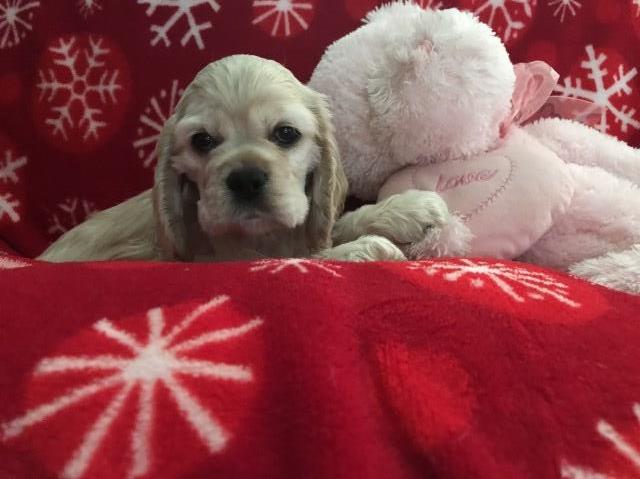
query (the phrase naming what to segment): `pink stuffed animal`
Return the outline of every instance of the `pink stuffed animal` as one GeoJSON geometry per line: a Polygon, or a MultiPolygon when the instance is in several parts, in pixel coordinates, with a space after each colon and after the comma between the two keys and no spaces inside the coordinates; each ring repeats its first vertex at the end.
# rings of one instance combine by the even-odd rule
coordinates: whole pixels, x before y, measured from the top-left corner
{"type": "Polygon", "coordinates": [[[551,96],[558,75],[542,61],[513,66],[502,42],[487,25],[460,9],[426,10],[411,3],[399,2],[379,8],[368,15],[366,24],[330,46],[315,70],[309,85],[331,98],[338,141],[352,194],[361,199],[383,201],[410,190],[436,192],[447,202],[446,223],[429,231],[421,241],[400,246],[409,258],[466,254],[521,260],[560,269],[618,289],[640,294],[640,151],[588,126],[600,118],[599,106],[579,100],[551,96]]]}

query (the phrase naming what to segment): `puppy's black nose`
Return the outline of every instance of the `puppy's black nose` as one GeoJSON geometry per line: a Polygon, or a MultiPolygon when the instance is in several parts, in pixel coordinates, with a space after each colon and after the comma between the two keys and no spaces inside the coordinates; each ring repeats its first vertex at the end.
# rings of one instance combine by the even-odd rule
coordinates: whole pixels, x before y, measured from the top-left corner
{"type": "Polygon", "coordinates": [[[230,172],[226,180],[227,186],[235,198],[242,201],[251,201],[257,199],[263,191],[268,178],[267,173],[256,167],[246,166],[230,172]]]}

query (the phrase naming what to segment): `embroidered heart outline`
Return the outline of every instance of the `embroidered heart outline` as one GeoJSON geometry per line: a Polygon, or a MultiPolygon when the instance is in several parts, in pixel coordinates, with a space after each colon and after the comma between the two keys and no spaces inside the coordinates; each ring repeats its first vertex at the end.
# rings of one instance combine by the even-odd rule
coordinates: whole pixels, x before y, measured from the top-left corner
{"type": "Polygon", "coordinates": [[[487,208],[492,204],[506,191],[507,187],[511,182],[517,169],[516,164],[510,157],[504,156],[499,156],[508,162],[508,172],[506,177],[500,185],[487,197],[470,212],[465,214],[459,211],[455,211],[454,213],[459,216],[462,221],[466,223],[468,222],[478,214],[487,208]]]}

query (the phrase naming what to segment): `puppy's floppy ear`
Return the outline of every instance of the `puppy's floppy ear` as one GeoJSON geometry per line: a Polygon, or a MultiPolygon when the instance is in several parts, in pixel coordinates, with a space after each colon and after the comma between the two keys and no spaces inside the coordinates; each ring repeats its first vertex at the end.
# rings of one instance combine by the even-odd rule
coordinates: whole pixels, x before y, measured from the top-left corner
{"type": "Polygon", "coordinates": [[[307,242],[310,252],[314,253],[331,247],[331,233],[337,219],[342,213],[347,192],[347,180],[342,166],[326,97],[314,92],[313,91],[314,103],[311,109],[316,116],[319,128],[316,140],[322,151],[320,162],[313,174],[311,182],[311,204],[306,224],[306,230],[307,242]]]}
{"type": "Polygon", "coordinates": [[[157,145],[157,153],[158,161],[155,173],[155,183],[153,189],[153,200],[156,234],[156,241],[160,258],[166,260],[178,260],[187,261],[192,259],[193,255],[192,248],[190,244],[190,230],[197,219],[196,207],[197,197],[197,187],[174,169],[171,159],[173,151],[173,133],[176,120],[175,115],[167,119],[157,145]]]}

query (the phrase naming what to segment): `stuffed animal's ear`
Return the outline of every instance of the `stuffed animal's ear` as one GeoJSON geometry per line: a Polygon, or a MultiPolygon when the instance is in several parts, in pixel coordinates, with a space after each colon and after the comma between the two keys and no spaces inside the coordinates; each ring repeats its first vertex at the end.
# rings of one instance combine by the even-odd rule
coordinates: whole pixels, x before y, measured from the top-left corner
{"type": "Polygon", "coordinates": [[[312,109],[316,115],[319,128],[317,141],[322,150],[320,163],[312,174],[310,195],[311,203],[306,225],[306,233],[308,248],[313,253],[331,247],[331,233],[336,220],[342,213],[347,192],[347,180],[341,163],[328,108],[326,98],[316,93],[316,103],[312,109]]]}
{"type": "Polygon", "coordinates": [[[533,61],[535,62],[522,63],[514,65],[514,70],[516,77],[514,92],[512,96],[512,114],[511,119],[516,123],[521,124],[542,108],[552,93],[558,81],[559,75],[551,66],[544,62],[540,61],[533,61]]]}
{"type": "Polygon", "coordinates": [[[157,146],[157,153],[158,161],[155,173],[155,183],[153,189],[153,200],[156,229],[156,241],[161,259],[186,261],[192,259],[192,250],[189,239],[189,225],[197,221],[196,217],[197,187],[183,175],[179,174],[174,168],[171,160],[173,149],[173,136],[176,120],[173,115],[165,124],[157,146]]]}
{"type": "Polygon", "coordinates": [[[409,14],[419,15],[424,12],[424,8],[413,2],[392,2],[390,3],[386,3],[375,8],[367,13],[364,19],[364,23],[371,23],[379,21],[384,21],[390,17],[397,16],[403,16],[409,14]]]}

